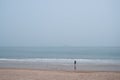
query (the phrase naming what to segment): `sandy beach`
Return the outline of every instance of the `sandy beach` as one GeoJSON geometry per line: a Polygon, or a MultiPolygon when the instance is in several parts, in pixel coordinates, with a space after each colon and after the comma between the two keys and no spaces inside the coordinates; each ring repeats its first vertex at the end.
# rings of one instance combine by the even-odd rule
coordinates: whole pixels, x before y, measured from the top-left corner
{"type": "Polygon", "coordinates": [[[55,71],[51,70],[53,71],[47,70],[32,70],[28,69],[30,70],[26,69],[0,69],[0,80],[120,80],[120,72],[91,72],[93,71],[89,72],[87,72],[81,71],[83,72],[77,71],[55,71]]]}

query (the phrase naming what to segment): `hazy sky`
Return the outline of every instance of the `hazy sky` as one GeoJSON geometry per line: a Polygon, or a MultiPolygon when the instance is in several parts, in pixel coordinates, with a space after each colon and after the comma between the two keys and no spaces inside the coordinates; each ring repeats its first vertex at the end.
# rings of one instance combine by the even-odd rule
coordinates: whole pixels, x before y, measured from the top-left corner
{"type": "Polygon", "coordinates": [[[0,46],[120,46],[120,0],[0,0],[0,46]]]}

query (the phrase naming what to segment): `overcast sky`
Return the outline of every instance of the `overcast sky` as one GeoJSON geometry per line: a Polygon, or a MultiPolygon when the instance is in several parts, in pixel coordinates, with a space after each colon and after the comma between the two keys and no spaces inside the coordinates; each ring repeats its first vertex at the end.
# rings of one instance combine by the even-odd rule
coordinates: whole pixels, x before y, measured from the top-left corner
{"type": "Polygon", "coordinates": [[[0,0],[0,46],[104,46],[120,46],[120,0],[0,0]]]}

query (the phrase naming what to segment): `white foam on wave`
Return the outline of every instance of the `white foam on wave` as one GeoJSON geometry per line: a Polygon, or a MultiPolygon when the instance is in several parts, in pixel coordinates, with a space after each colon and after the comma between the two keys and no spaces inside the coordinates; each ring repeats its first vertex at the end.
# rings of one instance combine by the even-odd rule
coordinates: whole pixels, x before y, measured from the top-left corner
{"type": "Polygon", "coordinates": [[[107,63],[116,64],[120,64],[120,60],[115,60],[107,59],[54,59],[40,58],[35,58],[21,59],[10,59],[4,58],[0,58],[0,61],[7,61],[12,62],[10,61],[15,62],[50,62],[63,63],[73,63],[74,61],[75,60],[78,62],[76,63],[88,63],[93,64],[91,63],[96,64],[109,64],[107,63]]]}
{"type": "Polygon", "coordinates": [[[22,59],[10,59],[4,58],[0,58],[0,61],[70,61],[74,59],[53,59],[41,58],[34,58],[22,59]]]}

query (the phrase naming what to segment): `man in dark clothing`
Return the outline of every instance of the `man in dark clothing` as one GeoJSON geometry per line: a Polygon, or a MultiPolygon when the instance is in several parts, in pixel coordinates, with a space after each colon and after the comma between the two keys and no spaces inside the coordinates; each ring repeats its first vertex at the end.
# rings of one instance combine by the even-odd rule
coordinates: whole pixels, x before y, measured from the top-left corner
{"type": "Polygon", "coordinates": [[[74,60],[74,70],[76,70],[76,60],[74,60]]]}

